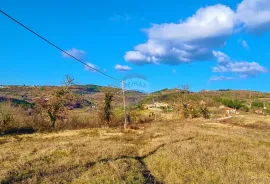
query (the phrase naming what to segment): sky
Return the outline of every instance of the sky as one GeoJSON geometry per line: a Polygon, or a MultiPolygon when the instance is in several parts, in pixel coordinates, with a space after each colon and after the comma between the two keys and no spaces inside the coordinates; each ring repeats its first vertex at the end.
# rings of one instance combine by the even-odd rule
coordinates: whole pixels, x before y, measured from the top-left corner
{"type": "Polygon", "coordinates": [[[86,62],[91,66],[119,80],[115,81],[81,64],[43,41],[0,13],[0,85],[60,85],[66,74],[73,76],[78,84],[90,84],[119,86],[119,81],[123,80],[126,76],[137,75],[143,76],[149,82],[149,91],[154,91],[166,88],[174,88],[188,84],[192,91],[224,89],[240,89],[270,92],[270,61],[270,0],[206,0],[202,1],[194,0],[185,1],[175,0],[119,0],[115,1],[107,0],[94,0],[90,1],[82,0],[61,2],[53,0],[40,1],[30,0],[1,0],[0,9],[38,33],[63,49],[70,54],[86,62]]]}

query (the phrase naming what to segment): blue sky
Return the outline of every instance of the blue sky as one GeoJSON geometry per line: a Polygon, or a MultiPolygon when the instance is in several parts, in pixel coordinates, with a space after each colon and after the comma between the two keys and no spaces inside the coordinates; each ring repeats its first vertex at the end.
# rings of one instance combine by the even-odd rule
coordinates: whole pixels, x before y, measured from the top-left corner
{"type": "MultiPolygon", "coordinates": [[[[41,1],[27,0],[23,1],[15,0],[1,0],[0,5],[1,9],[70,53],[102,71],[120,80],[126,76],[134,73],[143,75],[148,79],[151,91],[167,88],[174,88],[183,84],[189,84],[194,92],[204,89],[246,89],[264,91],[270,91],[270,77],[269,73],[270,63],[270,4],[268,0],[207,0],[203,1],[193,0],[186,1],[172,0],[150,0],[146,1],[140,0],[132,1],[120,0],[116,1],[102,0],[87,1],[83,0],[61,2],[53,0],[41,1]]],[[[72,75],[78,84],[118,85],[118,83],[98,73],[88,69],[79,63],[63,54],[13,22],[4,16],[0,15],[1,30],[0,35],[1,50],[0,55],[0,84],[53,85],[59,85],[66,74],[72,75]]]]}

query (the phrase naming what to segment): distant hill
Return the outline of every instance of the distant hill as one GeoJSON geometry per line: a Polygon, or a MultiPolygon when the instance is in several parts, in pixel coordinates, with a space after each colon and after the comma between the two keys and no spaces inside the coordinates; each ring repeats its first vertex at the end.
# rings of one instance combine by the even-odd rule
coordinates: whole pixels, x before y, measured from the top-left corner
{"type": "MultiPolygon", "coordinates": [[[[33,103],[33,99],[37,97],[39,97],[43,94],[50,94],[53,89],[59,88],[59,86],[18,86],[14,85],[8,86],[9,85],[0,88],[0,102],[9,101],[11,100],[17,103],[25,103],[25,104],[29,103],[29,105],[33,103]]],[[[119,105],[123,103],[122,98],[122,89],[118,88],[114,88],[105,86],[93,85],[75,85],[71,87],[72,91],[77,94],[83,96],[83,98],[90,102],[94,102],[96,104],[100,104],[102,100],[103,102],[104,96],[104,92],[106,91],[110,91],[115,94],[114,95],[115,99],[115,103],[119,105]]],[[[129,104],[138,103],[143,97],[144,99],[145,94],[137,91],[126,91],[125,93],[126,99],[129,104]]],[[[87,104],[89,103],[84,103],[87,104]]]]}
{"type": "MultiPolygon", "coordinates": [[[[135,91],[125,91],[126,99],[128,104],[149,103],[156,101],[164,102],[173,104],[174,103],[178,103],[184,94],[188,101],[197,104],[202,101],[204,101],[211,105],[211,104],[216,105],[217,98],[223,98],[236,99],[244,101],[248,103],[252,101],[257,100],[266,102],[270,102],[270,93],[266,93],[254,91],[242,90],[231,90],[227,89],[223,90],[215,90],[211,91],[203,90],[199,92],[188,92],[183,90],[177,89],[170,89],[167,88],[147,94],[141,92],[135,91]]],[[[29,105],[33,104],[33,99],[40,96],[42,94],[50,94],[50,91],[59,87],[55,86],[4,86],[0,88],[0,97],[1,101],[6,101],[6,99],[12,99],[12,101],[18,104],[22,103],[29,105]]],[[[115,104],[120,106],[123,102],[122,95],[122,90],[119,88],[113,88],[104,86],[94,85],[75,85],[71,87],[72,91],[81,96],[86,100],[95,104],[99,104],[103,101],[104,97],[104,92],[108,90],[112,91],[115,95],[115,104]]]]}

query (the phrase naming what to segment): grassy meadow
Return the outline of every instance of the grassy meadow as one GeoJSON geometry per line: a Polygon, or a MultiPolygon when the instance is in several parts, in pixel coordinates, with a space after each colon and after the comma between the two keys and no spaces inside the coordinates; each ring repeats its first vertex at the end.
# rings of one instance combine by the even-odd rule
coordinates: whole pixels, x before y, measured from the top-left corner
{"type": "Polygon", "coordinates": [[[139,125],[137,130],[129,129],[125,131],[118,128],[102,128],[62,131],[51,133],[38,133],[26,135],[0,136],[0,183],[227,183],[270,183],[270,117],[257,121],[253,121],[254,117],[239,117],[223,122],[202,119],[147,123],[139,125]]]}
{"type": "Polygon", "coordinates": [[[130,123],[127,129],[123,128],[123,117],[122,96],[117,93],[108,93],[102,87],[88,85],[69,88],[57,87],[20,87],[16,86],[0,89],[0,184],[19,183],[113,183],[143,183],[147,184],[162,183],[175,184],[188,183],[201,184],[207,183],[236,184],[258,183],[265,184],[270,183],[270,95],[265,93],[246,91],[219,91],[192,93],[176,90],[164,90],[147,95],[134,92],[127,92],[127,113],[130,119],[130,123]],[[143,104],[152,103],[153,99],[159,102],[167,103],[172,107],[156,111],[143,108],[143,104]],[[236,109],[238,113],[228,116],[220,106],[236,109]]]}

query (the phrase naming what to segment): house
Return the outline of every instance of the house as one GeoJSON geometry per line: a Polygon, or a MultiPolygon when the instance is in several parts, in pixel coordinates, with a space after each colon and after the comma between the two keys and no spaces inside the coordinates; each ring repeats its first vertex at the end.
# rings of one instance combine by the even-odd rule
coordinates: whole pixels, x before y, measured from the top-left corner
{"type": "Polygon", "coordinates": [[[147,110],[147,109],[151,110],[155,110],[168,109],[170,108],[170,105],[166,103],[154,102],[156,103],[150,104],[145,104],[143,105],[143,109],[147,110]]]}
{"type": "Polygon", "coordinates": [[[143,107],[144,110],[151,109],[149,108],[154,108],[154,105],[152,104],[144,104],[143,107]]]}
{"type": "Polygon", "coordinates": [[[255,110],[255,112],[254,110],[255,114],[260,115],[264,115],[264,114],[263,110],[255,110]]]}
{"type": "Polygon", "coordinates": [[[230,107],[225,107],[223,108],[227,115],[236,114],[237,114],[237,110],[236,109],[228,108],[230,107]]]}
{"type": "Polygon", "coordinates": [[[8,86],[2,85],[0,85],[0,88],[8,88],[8,86]]]}
{"type": "Polygon", "coordinates": [[[33,101],[37,103],[38,102],[44,103],[49,101],[49,98],[47,97],[36,97],[32,99],[33,101]]]}
{"type": "Polygon", "coordinates": [[[201,105],[206,105],[206,102],[203,100],[202,100],[198,103],[201,105]]]}
{"type": "Polygon", "coordinates": [[[162,103],[156,102],[155,104],[154,102],[154,106],[157,108],[161,108],[159,109],[165,108],[169,108],[169,105],[166,103],[162,103]]]}
{"type": "Polygon", "coordinates": [[[222,105],[223,106],[219,106],[219,109],[224,109],[226,107],[222,105]]]}

